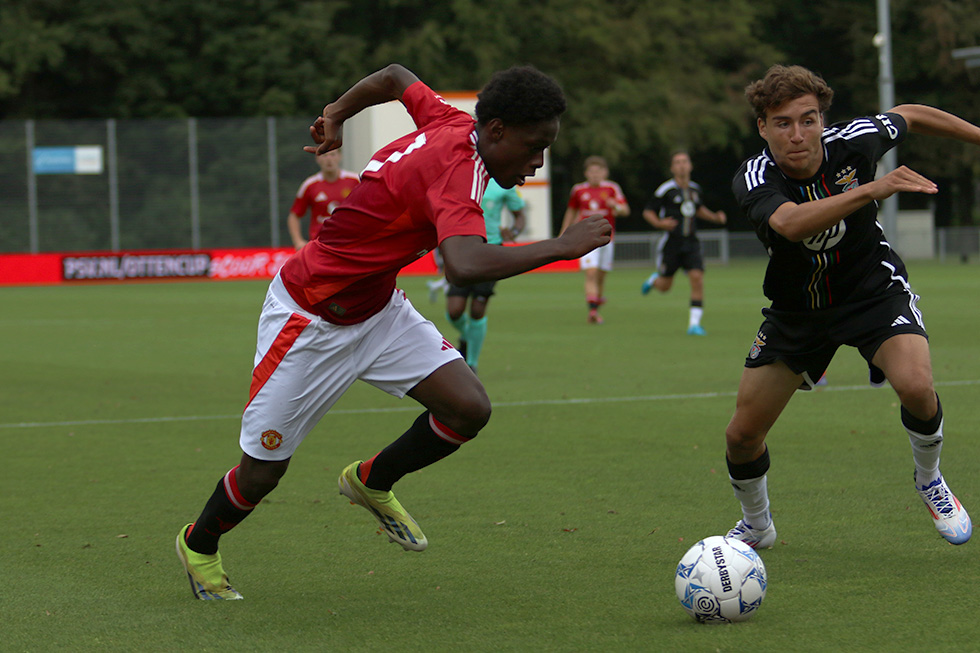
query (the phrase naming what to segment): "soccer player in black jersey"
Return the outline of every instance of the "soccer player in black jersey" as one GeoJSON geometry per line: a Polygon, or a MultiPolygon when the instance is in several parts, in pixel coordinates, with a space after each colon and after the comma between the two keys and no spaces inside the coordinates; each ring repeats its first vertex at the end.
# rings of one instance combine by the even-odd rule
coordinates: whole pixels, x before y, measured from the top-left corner
{"type": "Polygon", "coordinates": [[[912,132],[940,136],[980,145],[980,128],[937,108],[906,103],[881,114],[824,127],[823,116],[831,104],[833,91],[819,76],[800,66],[772,66],[764,78],[746,87],[746,96],[757,115],[758,131],[767,144],[762,153],[745,161],[733,180],[733,192],[770,256],[763,289],[772,303],[748,353],[738,391],[735,412],[726,430],[727,458],[730,479],[744,516],[728,534],[755,547],[771,547],[776,539],[765,479],[770,461],[765,437],[797,389],[811,389],[841,344],[856,347],[868,363],[873,385],[889,381],[901,402],[901,419],[912,446],[915,485],[941,535],[952,544],[962,544],[971,537],[972,525],[968,514],[946,484],[939,467],[943,435],[943,412],[933,382],[927,334],[901,258],[890,248],[876,219],[877,202],[900,192],[937,193],[936,184],[904,165],[875,180],[877,159],[912,132]]]}
{"type": "Polygon", "coordinates": [[[704,267],[701,246],[696,234],[698,218],[721,225],[726,224],[727,218],[723,211],[714,212],[705,207],[702,200],[700,185],[691,180],[692,164],[688,152],[682,150],[672,154],[670,168],[672,178],[659,186],[645,207],[642,215],[646,221],[656,228],[667,232],[659,242],[657,269],[642,285],[642,294],[647,295],[652,288],[666,294],[671,288],[675,274],[679,268],[686,272],[690,285],[690,302],[688,335],[707,335],[700,323],[703,311],[704,293],[703,289],[704,267]]]}

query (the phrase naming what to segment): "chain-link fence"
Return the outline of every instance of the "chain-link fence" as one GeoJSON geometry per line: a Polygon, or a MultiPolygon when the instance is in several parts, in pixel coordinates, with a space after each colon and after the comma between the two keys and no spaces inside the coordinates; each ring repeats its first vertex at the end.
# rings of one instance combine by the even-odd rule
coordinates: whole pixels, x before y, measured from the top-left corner
{"type": "Polygon", "coordinates": [[[31,252],[228,247],[276,247],[290,244],[285,218],[301,181],[318,170],[313,157],[301,149],[308,141],[309,118],[193,119],[155,120],[0,121],[0,252],[31,252]],[[88,175],[36,167],[41,153],[74,148],[93,145],[101,157],[101,169],[88,175]]]}
{"type": "MultiPolygon", "coordinates": [[[[945,227],[935,229],[935,238],[921,241],[908,236],[902,238],[901,232],[898,238],[890,241],[893,246],[898,243],[897,252],[907,260],[935,258],[942,262],[968,262],[980,259],[980,227],[945,227]]],[[[698,231],[705,260],[713,264],[727,264],[731,259],[765,258],[767,253],[754,232],[732,232],[721,229],[698,231]]],[[[647,267],[655,265],[658,254],[657,250],[662,233],[625,234],[619,232],[616,236],[615,261],[618,267],[647,267]]]]}
{"type": "MultiPolygon", "coordinates": [[[[701,243],[702,255],[707,262],[724,265],[734,258],[763,258],[768,255],[754,232],[731,232],[724,229],[706,229],[698,232],[698,238],[701,243]]],[[[659,255],[658,250],[661,240],[664,236],[663,232],[635,234],[616,233],[615,262],[617,266],[628,267],[634,266],[647,267],[655,265],[659,255]]]]}
{"type": "MultiPolygon", "coordinates": [[[[285,219],[300,183],[318,170],[313,157],[301,149],[308,141],[309,118],[191,119],[174,120],[0,121],[0,253],[191,249],[290,246],[285,219]],[[63,151],[78,147],[99,152],[98,167],[77,172],[40,167],[38,152],[63,151]]],[[[723,263],[732,258],[766,256],[754,234],[705,229],[701,234],[706,258],[723,263]]],[[[980,256],[980,229],[971,227],[937,229],[934,244],[930,235],[923,255],[964,260],[980,256]]],[[[650,265],[655,259],[659,232],[617,235],[617,264],[650,265]]],[[[906,249],[898,237],[899,252],[906,249]]],[[[926,219],[931,231],[932,215],[926,219]]]]}

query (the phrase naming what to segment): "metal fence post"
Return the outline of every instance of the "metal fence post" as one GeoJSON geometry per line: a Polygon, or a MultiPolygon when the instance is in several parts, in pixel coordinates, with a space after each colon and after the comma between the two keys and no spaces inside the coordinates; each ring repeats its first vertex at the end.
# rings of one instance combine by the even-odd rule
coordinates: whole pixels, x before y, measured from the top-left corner
{"type": "Polygon", "coordinates": [[[117,159],[116,119],[108,119],[106,127],[107,131],[107,151],[109,182],[110,234],[111,251],[120,251],[120,226],[118,180],[117,159]]]}
{"type": "Polygon", "coordinates": [[[279,220],[278,169],[276,138],[276,123],[275,118],[270,116],[267,120],[267,135],[268,149],[270,220],[271,240],[271,246],[277,249],[280,245],[278,224],[279,220]]]}
{"type": "Polygon", "coordinates": [[[188,139],[190,187],[191,239],[192,249],[199,250],[201,246],[199,203],[198,153],[197,148],[197,127],[196,118],[188,118],[188,139]]]}
{"type": "Polygon", "coordinates": [[[26,120],[25,125],[27,178],[28,192],[28,211],[29,247],[30,253],[35,254],[39,253],[39,240],[37,194],[37,186],[33,161],[33,154],[35,146],[35,125],[34,120],[26,120]]]}

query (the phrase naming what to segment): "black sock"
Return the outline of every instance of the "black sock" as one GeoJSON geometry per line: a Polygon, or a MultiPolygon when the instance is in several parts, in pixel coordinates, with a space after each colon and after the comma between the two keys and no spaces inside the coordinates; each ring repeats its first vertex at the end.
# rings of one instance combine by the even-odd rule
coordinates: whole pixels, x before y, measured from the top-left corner
{"type": "Polygon", "coordinates": [[[250,514],[255,505],[245,499],[238,490],[236,478],[237,465],[220,480],[198,519],[193,525],[186,539],[187,546],[193,551],[204,554],[215,554],[218,549],[218,541],[221,535],[233,528],[250,514]]]}
{"type": "Polygon", "coordinates": [[[735,464],[726,458],[729,474],[732,479],[739,480],[745,480],[758,478],[764,476],[767,472],[770,466],[770,458],[767,446],[762,455],[756,460],[741,464],[735,464]]]}
{"type": "Polygon", "coordinates": [[[902,406],[900,412],[903,425],[910,430],[923,435],[931,435],[938,431],[943,418],[942,406],[937,394],[937,412],[931,419],[923,421],[915,417],[902,406]]]}
{"type": "Polygon", "coordinates": [[[406,432],[371,459],[361,464],[358,473],[360,480],[368,487],[375,490],[390,491],[393,484],[405,475],[423,468],[455,452],[461,444],[471,439],[457,434],[437,422],[435,424],[441,433],[436,432],[430,422],[430,413],[427,411],[420,415],[406,432]]]}

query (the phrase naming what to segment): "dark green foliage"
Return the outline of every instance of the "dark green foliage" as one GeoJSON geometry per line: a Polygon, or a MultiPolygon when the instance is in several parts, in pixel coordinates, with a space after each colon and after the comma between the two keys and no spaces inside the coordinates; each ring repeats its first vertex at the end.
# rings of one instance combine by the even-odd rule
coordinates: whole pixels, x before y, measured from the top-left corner
{"type": "MultiPolygon", "coordinates": [[[[439,90],[478,90],[494,70],[529,62],[559,79],[569,97],[569,109],[553,153],[554,205],[559,216],[570,186],[581,179],[581,163],[587,154],[605,155],[634,208],[634,217],[620,222],[623,230],[647,229],[638,212],[654,187],[668,175],[666,158],[674,147],[689,148],[709,205],[737,215],[727,186],[741,159],[762,146],[741,94],[744,86],[774,62],[802,64],[822,73],[838,93],[831,120],[877,111],[878,53],[871,40],[878,29],[874,3],[863,0],[830,0],[817,7],[805,0],[771,3],[705,0],[542,0],[538,2],[457,0],[255,0],[233,3],[34,0],[8,0],[0,11],[0,118],[121,118],[315,116],[325,104],[369,72],[397,60],[439,90]]],[[[952,48],[976,45],[980,36],[980,1],[891,0],[896,101],[930,103],[976,121],[974,96],[980,75],[951,58],[952,48]]],[[[900,161],[940,181],[943,190],[936,213],[941,224],[972,221],[972,183],[978,165],[974,147],[915,139],[900,151],[900,161]]],[[[914,209],[924,200],[910,197],[902,200],[914,209]]],[[[729,228],[744,227],[736,218],[729,228]]]]}

